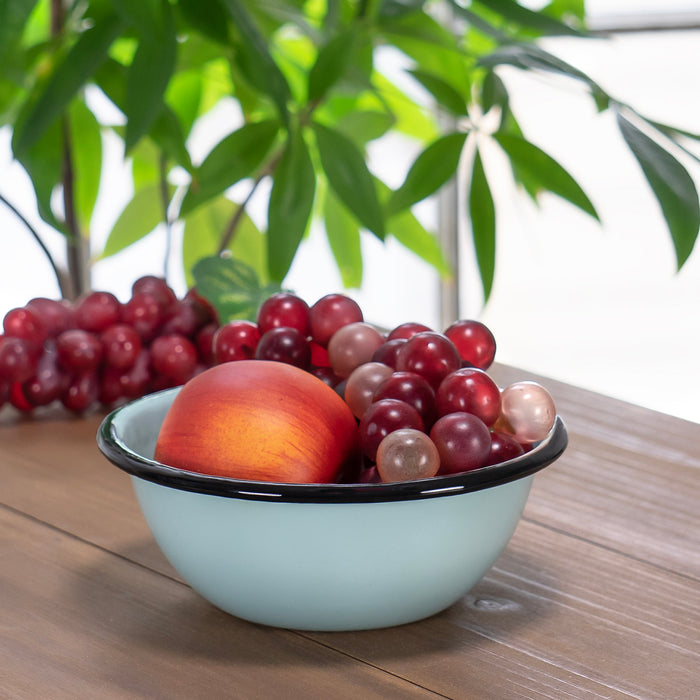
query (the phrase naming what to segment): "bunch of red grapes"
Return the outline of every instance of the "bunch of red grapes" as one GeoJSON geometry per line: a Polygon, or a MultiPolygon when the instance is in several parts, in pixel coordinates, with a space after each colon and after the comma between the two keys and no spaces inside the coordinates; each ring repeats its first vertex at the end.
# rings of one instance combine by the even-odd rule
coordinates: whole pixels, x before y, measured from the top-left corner
{"type": "Polygon", "coordinates": [[[71,412],[83,413],[100,404],[107,407],[161,389],[182,384],[197,372],[213,364],[212,339],[218,327],[212,308],[192,290],[180,300],[162,278],[146,276],[134,282],[130,299],[123,304],[111,293],[103,291],[89,293],[74,304],[45,298],[33,298],[23,307],[10,310],[3,319],[3,334],[0,338],[0,406],[7,400],[21,412],[30,412],[38,407],[60,402],[71,412]]]}
{"type": "Polygon", "coordinates": [[[486,372],[494,359],[497,343],[487,326],[475,320],[460,320],[440,334],[419,323],[404,323],[385,334],[364,320],[362,310],[354,300],[342,294],[328,294],[310,306],[298,296],[280,291],[262,303],[255,321],[235,320],[219,326],[213,308],[192,289],[180,300],[163,279],[147,275],[134,282],[131,298],[123,304],[111,292],[91,292],[74,304],[39,297],[5,314],[0,342],[0,407],[6,400],[23,413],[60,401],[71,412],[82,413],[100,405],[108,408],[155,391],[184,384],[197,373],[214,364],[245,359],[256,359],[289,363],[314,374],[342,396],[357,419],[361,463],[342,479],[361,482],[398,481],[467,471],[518,457],[549,433],[555,418],[555,405],[547,390],[533,382],[520,382],[501,389],[486,372]]]}
{"type": "Polygon", "coordinates": [[[341,394],[358,420],[358,441],[364,458],[360,470],[344,475],[344,480],[367,482],[392,482],[467,471],[517,457],[548,435],[557,414],[552,397],[540,384],[522,381],[501,389],[486,372],[494,360],[496,344],[493,334],[484,324],[473,320],[458,320],[441,334],[419,323],[403,323],[386,334],[364,321],[362,310],[355,301],[341,294],[327,294],[309,307],[304,300],[292,294],[278,293],[268,298],[260,307],[256,322],[233,321],[221,326],[214,336],[213,350],[216,363],[248,359],[272,360],[289,363],[314,374],[341,394]]]}

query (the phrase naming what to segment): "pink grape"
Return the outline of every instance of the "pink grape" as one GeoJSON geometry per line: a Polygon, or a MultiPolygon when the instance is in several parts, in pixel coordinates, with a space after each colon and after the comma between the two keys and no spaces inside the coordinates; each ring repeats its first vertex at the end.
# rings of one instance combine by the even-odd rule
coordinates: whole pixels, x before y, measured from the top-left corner
{"type": "Polygon", "coordinates": [[[508,425],[512,427],[513,434],[517,441],[523,443],[532,443],[543,439],[548,435],[554,424],[556,416],[556,408],[553,398],[545,388],[533,381],[522,381],[511,384],[503,390],[501,397],[503,418],[508,425]]]}
{"type": "Polygon", "coordinates": [[[356,417],[361,419],[372,401],[376,390],[382,383],[392,375],[392,369],[386,365],[378,362],[367,362],[356,368],[347,379],[344,396],[346,402],[356,417]]]}
{"type": "Polygon", "coordinates": [[[384,342],[382,335],[372,326],[363,322],[356,322],[344,326],[334,333],[328,344],[328,352],[329,360],[334,371],[339,376],[345,378],[349,376],[354,369],[363,364],[370,361],[375,352],[384,342]]]}
{"type": "Polygon", "coordinates": [[[388,434],[381,442],[377,450],[376,466],[382,482],[393,482],[429,478],[435,476],[440,466],[440,457],[437,448],[430,438],[424,432],[414,429],[399,429],[388,434]]]}

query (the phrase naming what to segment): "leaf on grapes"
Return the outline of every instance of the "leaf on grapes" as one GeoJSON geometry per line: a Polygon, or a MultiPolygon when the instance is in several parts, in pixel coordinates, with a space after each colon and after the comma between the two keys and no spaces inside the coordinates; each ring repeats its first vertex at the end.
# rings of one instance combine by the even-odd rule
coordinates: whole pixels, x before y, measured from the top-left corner
{"type": "Polygon", "coordinates": [[[62,113],[73,97],[106,58],[110,46],[123,27],[122,20],[113,12],[95,20],[93,26],[82,33],[68,52],[51,73],[41,84],[36,94],[32,95],[18,117],[13,133],[12,146],[15,157],[20,159],[62,113]]]}
{"type": "Polygon", "coordinates": [[[419,154],[409,170],[403,183],[390,197],[386,207],[387,213],[390,216],[409,207],[434,193],[454,176],[457,170],[462,150],[467,133],[452,133],[441,137],[435,141],[419,154]]]}
{"type": "Polygon", "coordinates": [[[162,221],[164,216],[159,184],[152,184],[136,192],[134,196],[124,208],[108,236],[100,260],[118,253],[147,235],[162,221]]]}
{"type": "Polygon", "coordinates": [[[274,142],[279,130],[279,123],[275,120],[266,120],[245,125],[227,136],[215,146],[194,173],[193,180],[181,206],[181,214],[187,214],[203,203],[222,192],[243,178],[251,176],[260,165],[274,142]]]}
{"type": "Polygon", "coordinates": [[[287,274],[310,220],[315,194],[316,176],[311,158],[301,130],[296,130],[291,132],[284,152],[274,172],[274,179],[268,205],[268,266],[271,279],[281,282],[287,274]]]}
{"type": "Polygon", "coordinates": [[[504,133],[496,133],[494,137],[504,150],[511,160],[514,167],[520,175],[521,180],[528,183],[528,191],[534,187],[545,189],[564,199],[599,221],[599,217],[595,208],[583,190],[569,173],[554,159],[532,143],[516,135],[504,133]]]}
{"type": "Polygon", "coordinates": [[[359,288],[362,282],[363,272],[363,266],[360,231],[356,219],[337,198],[332,191],[328,190],[326,194],[324,209],[324,218],[326,234],[344,286],[348,288],[359,288]]]}
{"type": "Polygon", "coordinates": [[[356,32],[352,29],[341,33],[334,37],[319,50],[317,58],[309,73],[308,82],[308,102],[314,102],[321,100],[326,93],[343,75],[351,59],[356,32]]]}
{"type": "Polygon", "coordinates": [[[670,232],[676,256],[679,271],[692,252],[700,230],[700,205],[697,191],[692,178],[687,171],[675,158],[652,139],[641,131],[622,115],[618,113],[617,118],[622,135],[642,169],[647,180],[660,206],[670,232]]]}
{"type": "Polygon", "coordinates": [[[125,144],[127,151],[131,149],[143,135],[147,133],[163,108],[165,91],[174,69],[177,50],[177,42],[173,14],[169,4],[164,0],[160,14],[160,22],[157,35],[142,34],[139,39],[138,47],[127,73],[124,109],[127,118],[125,144]]]}
{"type": "Polygon", "coordinates": [[[313,127],[323,169],[333,190],[338,197],[358,219],[360,223],[383,241],[385,233],[384,218],[375,187],[373,177],[368,168],[362,153],[352,141],[338,131],[314,122],[313,127]]]}
{"type": "Polygon", "coordinates": [[[468,198],[470,221],[477,262],[481,279],[485,303],[489,299],[493,284],[495,269],[496,235],[495,211],[494,202],[482,163],[480,152],[477,150],[474,157],[470,188],[468,198]]]}
{"type": "Polygon", "coordinates": [[[221,325],[233,319],[247,319],[252,321],[256,319],[259,307],[266,298],[280,289],[277,285],[262,286],[253,268],[233,257],[210,256],[200,259],[194,266],[192,272],[197,291],[213,305],[217,313],[221,325]]]}

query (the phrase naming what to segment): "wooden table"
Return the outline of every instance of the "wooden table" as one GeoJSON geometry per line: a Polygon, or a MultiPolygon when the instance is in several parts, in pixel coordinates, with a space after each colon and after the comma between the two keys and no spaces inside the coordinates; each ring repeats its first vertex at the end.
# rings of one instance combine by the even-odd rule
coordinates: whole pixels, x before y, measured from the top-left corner
{"type": "MultiPolygon", "coordinates": [[[[0,416],[0,695],[12,699],[207,698],[663,698],[700,698],[700,426],[549,380],[541,380],[550,388],[570,431],[570,447],[558,462],[538,474],[523,518],[508,548],[484,579],[457,604],[433,618],[397,628],[357,633],[309,633],[261,627],[232,617],[210,606],[182,582],[155,545],[142,518],[127,476],[109,464],[98,452],[94,439],[101,415],[78,419],[56,412],[23,420],[5,406],[0,416]]],[[[500,367],[494,373],[501,383],[530,375],[500,367]]]]}

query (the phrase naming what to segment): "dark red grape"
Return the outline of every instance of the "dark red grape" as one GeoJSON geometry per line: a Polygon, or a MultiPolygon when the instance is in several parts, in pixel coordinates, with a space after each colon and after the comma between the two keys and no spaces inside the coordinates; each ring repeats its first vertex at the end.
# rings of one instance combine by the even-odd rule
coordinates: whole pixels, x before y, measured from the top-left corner
{"type": "Polygon", "coordinates": [[[360,422],[358,429],[358,439],[360,448],[370,460],[375,461],[378,447],[384,437],[395,430],[403,428],[411,428],[423,431],[424,427],[422,420],[416,409],[404,402],[394,399],[384,399],[373,403],[369,406],[360,422]]]}
{"type": "Polygon", "coordinates": [[[69,383],[70,377],[58,364],[58,357],[55,348],[46,348],[39,358],[35,374],[23,384],[23,392],[28,402],[35,406],[45,406],[61,398],[69,383]]]}
{"type": "Polygon", "coordinates": [[[440,467],[439,474],[449,474],[472,470],[484,466],[488,459],[491,447],[491,436],[488,427],[477,417],[472,414],[460,412],[449,414],[438,419],[433,426],[430,432],[430,437],[435,444],[440,455],[440,467]]]}
{"type": "Polygon", "coordinates": [[[400,349],[406,342],[406,339],[400,338],[397,338],[388,340],[376,350],[370,361],[383,363],[395,370],[397,362],[397,356],[400,349]]]}
{"type": "Polygon", "coordinates": [[[62,395],[61,400],[65,408],[76,413],[84,413],[89,409],[97,402],[99,394],[99,384],[96,371],[89,370],[78,374],[73,378],[67,388],[62,395]]]}
{"type": "Polygon", "coordinates": [[[491,465],[500,463],[517,457],[525,453],[525,451],[522,445],[511,435],[494,431],[491,434],[491,446],[489,456],[485,465],[491,465]]]}
{"type": "Polygon", "coordinates": [[[185,383],[193,375],[197,362],[197,354],[196,349],[192,342],[184,336],[177,334],[158,336],[150,345],[152,367],[155,371],[175,384],[185,383]]]}
{"type": "Polygon", "coordinates": [[[197,332],[195,341],[199,357],[204,366],[210,366],[215,363],[214,350],[214,338],[218,328],[217,323],[211,322],[205,325],[197,332]]]}
{"type": "Polygon", "coordinates": [[[255,359],[281,362],[293,365],[306,370],[310,365],[311,352],[308,341],[297,329],[289,327],[279,327],[270,329],[260,337],[255,353],[255,359]]]}
{"type": "Polygon", "coordinates": [[[410,372],[403,372],[397,371],[388,376],[377,388],[373,397],[373,402],[388,398],[404,401],[415,408],[423,421],[426,430],[431,427],[436,418],[435,393],[429,383],[420,375],[410,372]]]}
{"type": "Polygon", "coordinates": [[[21,338],[0,336],[0,381],[11,383],[26,381],[35,373],[38,359],[38,354],[32,351],[29,342],[21,338]]]}

